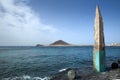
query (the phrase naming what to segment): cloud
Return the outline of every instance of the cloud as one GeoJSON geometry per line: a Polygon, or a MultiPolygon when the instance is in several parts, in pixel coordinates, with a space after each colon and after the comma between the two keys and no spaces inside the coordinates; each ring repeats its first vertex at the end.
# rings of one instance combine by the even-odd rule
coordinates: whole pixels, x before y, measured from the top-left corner
{"type": "Polygon", "coordinates": [[[49,25],[43,24],[43,23],[40,17],[33,9],[32,11],[32,8],[26,4],[27,0],[0,0],[0,35],[1,39],[0,41],[0,45],[5,45],[3,44],[10,45],[14,44],[15,45],[19,43],[19,46],[21,43],[21,45],[25,43],[27,44],[25,45],[32,43],[41,42],[39,41],[43,42],[48,39],[49,36],[57,31],[57,29],[51,25],[49,25]]]}

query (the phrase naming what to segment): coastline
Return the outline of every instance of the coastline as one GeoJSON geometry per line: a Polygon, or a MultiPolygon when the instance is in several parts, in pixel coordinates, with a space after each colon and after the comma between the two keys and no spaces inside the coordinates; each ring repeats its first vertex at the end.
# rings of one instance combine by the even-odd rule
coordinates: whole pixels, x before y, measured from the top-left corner
{"type": "MultiPolygon", "coordinates": [[[[93,45],[44,45],[42,46],[35,46],[38,47],[65,47],[63,46],[67,47],[71,46],[72,47],[77,46],[75,47],[79,46],[78,47],[84,46],[82,47],[87,46],[95,46],[93,45]]],[[[117,46],[105,45],[105,47],[120,47],[120,46],[117,46]]]]}
{"type": "MultiPolygon", "coordinates": [[[[111,80],[120,79],[120,67],[117,69],[110,69],[110,68],[106,70],[108,71],[105,72],[97,73],[92,70],[92,67],[88,67],[90,68],[86,68],[85,70],[79,69],[81,68],[73,69],[71,70],[75,70],[76,74],[76,79],[74,80],[111,80]]],[[[50,80],[69,80],[67,76],[67,73],[70,69],[71,68],[67,69],[64,71],[59,73],[52,77],[51,78],[50,80]]]]}

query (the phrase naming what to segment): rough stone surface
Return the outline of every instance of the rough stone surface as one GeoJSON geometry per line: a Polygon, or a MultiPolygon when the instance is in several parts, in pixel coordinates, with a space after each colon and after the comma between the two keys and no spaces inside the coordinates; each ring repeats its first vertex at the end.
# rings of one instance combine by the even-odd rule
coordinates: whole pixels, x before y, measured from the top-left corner
{"type": "Polygon", "coordinates": [[[104,50],[105,48],[104,38],[103,25],[102,17],[100,11],[100,10],[98,6],[96,6],[96,11],[95,22],[94,29],[95,31],[94,36],[95,42],[94,49],[99,50],[104,50]]]}
{"type": "Polygon", "coordinates": [[[106,63],[105,60],[105,46],[104,39],[103,24],[102,18],[99,7],[97,5],[96,7],[96,14],[95,18],[94,33],[94,39],[95,41],[93,55],[93,66],[95,71],[100,72],[104,72],[105,70],[106,63]]]}

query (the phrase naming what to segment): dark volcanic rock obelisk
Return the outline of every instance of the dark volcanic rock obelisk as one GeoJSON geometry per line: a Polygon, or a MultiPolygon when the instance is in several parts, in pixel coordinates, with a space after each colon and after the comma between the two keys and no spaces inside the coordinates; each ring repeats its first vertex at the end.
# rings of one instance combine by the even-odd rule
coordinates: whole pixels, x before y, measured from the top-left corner
{"type": "Polygon", "coordinates": [[[103,25],[102,16],[100,12],[100,10],[98,6],[96,6],[96,14],[95,18],[94,31],[94,39],[95,41],[93,55],[93,66],[95,71],[100,72],[104,72],[106,70],[106,66],[105,53],[105,45],[104,38],[103,25]]]}

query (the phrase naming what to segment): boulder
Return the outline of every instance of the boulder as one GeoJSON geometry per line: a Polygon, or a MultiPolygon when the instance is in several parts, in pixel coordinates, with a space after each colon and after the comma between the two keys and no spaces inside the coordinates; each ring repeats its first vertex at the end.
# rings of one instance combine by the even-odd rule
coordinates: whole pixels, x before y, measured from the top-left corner
{"type": "Polygon", "coordinates": [[[74,80],[76,75],[76,74],[75,70],[69,70],[67,76],[68,74],[68,79],[70,80],[74,80]]]}
{"type": "Polygon", "coordinates": [[[117,69],[118,67],[118,63],[115,63],[115,62],[111,64],[111,68],[113,69],[117,69]]]}
{"type": "Polygon", "coordinates": [[[120,64],[120,59],[118,59],[118,64],[120,64]]]}

